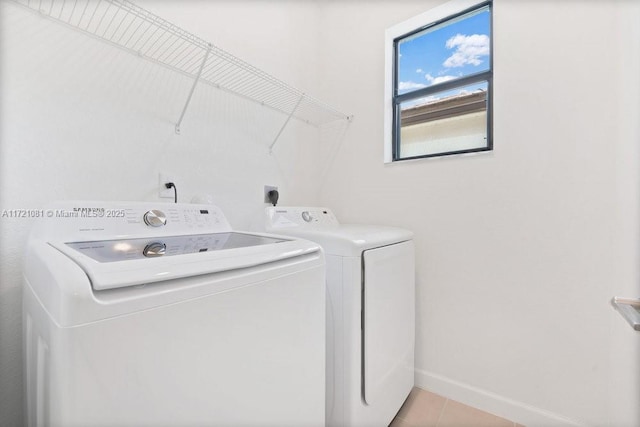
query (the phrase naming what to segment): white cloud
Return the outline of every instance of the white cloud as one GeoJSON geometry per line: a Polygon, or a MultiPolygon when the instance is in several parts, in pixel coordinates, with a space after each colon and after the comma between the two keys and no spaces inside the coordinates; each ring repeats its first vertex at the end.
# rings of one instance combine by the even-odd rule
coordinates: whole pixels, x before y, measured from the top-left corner
{"type": "Polygon", "coordinates": [[[453,54],[444,61],[443,66],[448,68],[459,67],[469,64],[476,66],[483,62],[480,57],[489,55],[489,36],[477,34],[469,35],[458,34],[447,40],[446,45],[448,49],[456,48],[453,54]]]}
{"type": "Polygon", "coordinates": [[[399,82],[398,86],[398,90],[401,91],[410,90],[414,90],[426,87],[427,85],[424,84],[411,81],[405,81],[403,82],[399,82]]]}
{"type": "Polygon", "coordinates": [[[421,68],[417,68],[419,69],[416,69],[416,73],[423,73],[423,70],[421,68]]]}
{"type": "Polygon", "coordinates": [[[435,78],[431,75],[426,73],[425,78],[432,85],[437,84],[451,80],[456,78],[455,76],[447,75],[436,77],[435,78]]]}

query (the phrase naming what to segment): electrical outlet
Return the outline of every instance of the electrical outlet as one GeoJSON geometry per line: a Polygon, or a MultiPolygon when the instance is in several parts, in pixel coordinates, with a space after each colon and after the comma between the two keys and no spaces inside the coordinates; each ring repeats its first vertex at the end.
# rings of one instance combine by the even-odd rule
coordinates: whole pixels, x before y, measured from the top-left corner
{"type": "Polygon", "coordinates": [[[174,198],[174,189],[172,188],[167,189],[165,185],[166,183],[173,182],[177,187],[177,184],[174,176],[169,174],[161,173],[159,175],[159,181],[158,186],[159,184],[158,190],[159,188],[158,196],[161,198],[174,198]]]}
{"type": "Polygon", "coordinates": [[[278,188],[277,186],[273,186],[265,185],[264,188],[264,203],[268,203],[271,204],[270,200],[269,199],[268,193],[273,190],[278,190],[278,188]]]}

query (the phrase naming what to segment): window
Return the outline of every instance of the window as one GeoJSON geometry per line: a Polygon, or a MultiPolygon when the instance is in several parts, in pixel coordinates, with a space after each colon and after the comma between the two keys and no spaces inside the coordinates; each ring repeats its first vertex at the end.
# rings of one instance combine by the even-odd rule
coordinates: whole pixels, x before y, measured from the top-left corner
{"type": "Polygon", "coordinates": [[[386,112],[392,117],[385,118],[385,129],[390,148],[386,150],[385,161],[393,161],[492,150],[492,65],[491,32],[491,1],[473,4],[468,0],[455,0],[421,16],[388,30],[387,35],[388,50],[387,57],[387,78],[393,82],[387,82],[387,101],[390,105],[386,112]]]}

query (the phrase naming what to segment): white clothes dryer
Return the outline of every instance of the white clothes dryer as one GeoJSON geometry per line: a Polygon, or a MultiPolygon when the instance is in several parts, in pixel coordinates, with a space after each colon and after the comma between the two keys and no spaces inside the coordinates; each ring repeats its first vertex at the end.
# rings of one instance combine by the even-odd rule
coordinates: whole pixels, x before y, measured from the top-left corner
{"type": "Polygon", "coordinates": [[[35,224],[28,243],[24,269],[24,340],[27,425],[56,427],[127,426],[181,427],[194,426],[325,426],[325,282],[323,253],[318,245],[304,240],[233,231],[220,209],[211,205],[148,203],[63,202],[43,210],[44,217],[35,224]]]}
{"type": "Polygon", "coordinates": [[[341,224],[329,208],[289,207],[271,207],[266,209],[266,228],[269,232],[308,239],[321,245],[325,252],[327,275],[327,382],[326,419],[329,426],[356,426],[377,427],[389,425],[414,385],[415,309],[415,258],[412,232],[393,227],[341,224]]]}

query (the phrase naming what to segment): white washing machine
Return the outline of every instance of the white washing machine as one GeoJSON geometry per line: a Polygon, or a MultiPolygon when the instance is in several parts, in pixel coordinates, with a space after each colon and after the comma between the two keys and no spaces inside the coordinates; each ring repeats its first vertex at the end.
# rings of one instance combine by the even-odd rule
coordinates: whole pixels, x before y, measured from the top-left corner
{"type": "Polygon", "coordinates": [[[415,309],[415,258],[412,232],[400,228],[377,226],[340,224],[329,208],[272,207],[266,209],[266,227],[269,232],[304,238],[319,243],[325,251],[327,270],[327,384],[326,419],[329,426],[356,426],[379,427],[389,425],[414,385],[415,309]]]}
{"type": "Polygon", "coordinates": [[[65,202],[49,207],[35,225],[29,240],[24,269],[24,339],[27,413],[28,426],[74,427],[115,426],[325,426],[325,281],[323,253],[318,245],[304,240],[235,232],[216,206],[156,203],[65,202]]]}

